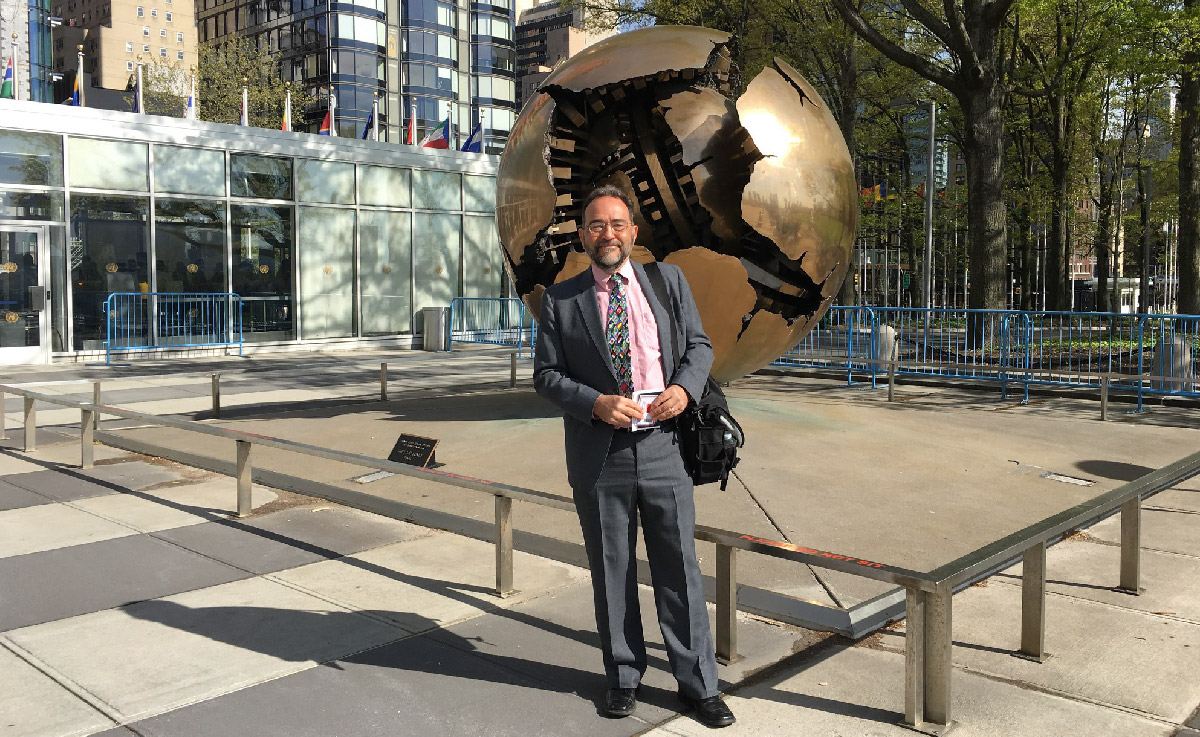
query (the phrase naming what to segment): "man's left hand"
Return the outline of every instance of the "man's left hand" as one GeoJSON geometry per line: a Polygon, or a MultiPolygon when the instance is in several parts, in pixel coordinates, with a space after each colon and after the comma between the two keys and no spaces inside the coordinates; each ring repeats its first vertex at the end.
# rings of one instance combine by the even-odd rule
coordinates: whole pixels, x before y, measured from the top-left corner
{"type": "Polygon", "coordinates": [[[690,400],[686,391],[680,385],[672,384],[663,391],[649,406],[649,417],[655,421],[662,421],[674,418],[685,410],[690,400]]]}

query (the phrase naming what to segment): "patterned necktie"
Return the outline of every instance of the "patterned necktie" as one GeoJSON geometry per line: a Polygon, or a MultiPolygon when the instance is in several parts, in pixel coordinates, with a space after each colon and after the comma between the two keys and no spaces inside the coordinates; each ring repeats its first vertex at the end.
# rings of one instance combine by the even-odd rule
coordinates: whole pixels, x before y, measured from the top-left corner
{"type": "Polygon", "coordinates": [[[622,395],[628,397],[632,396],[633,387],[628,316],[628,306],[621,275],[611,276],[611,289],[607,313],[606,336],[618,380],[619,390],[622,395]]]}

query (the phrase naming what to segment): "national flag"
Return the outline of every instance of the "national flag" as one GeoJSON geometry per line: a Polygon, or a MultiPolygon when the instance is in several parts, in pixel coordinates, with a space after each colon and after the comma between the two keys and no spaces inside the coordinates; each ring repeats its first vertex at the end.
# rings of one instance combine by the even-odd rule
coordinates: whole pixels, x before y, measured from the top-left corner
{"type": "Polygon", "coordinates": [[[13,58],[10,57],[5,69],[2,86],[0,86],[0,98],[15,99],[15,88],[13,58]]]}
{"type": "Polygon", "coordinates": [[[139,62],[136,70],[134,84],[134,92],[131,111],[136,114],[144,112],[143,108],[144,104],[142,94],[142,74],[141,63],[139,62]]]}
{"type": "Polygon", "coordinates": [[[482,153],[483,147],[483,141],[482,122],[480,120],[460,150],[464,152],[482,153]]]}
{"type": "Polygon", "coordinates": [[[332,121],[331,120],[332,112],[331,110],[326,113],[317,135],[330,136],[331,134],[332,121]]]}
{"type": "Polygon", "coordinates": [[[369,140],[373,127],[374,119],[374,109],[369,115],[363,130],[361,138],[364,140],[369,140]]]}
{"type": "Polygon", "coordinates": [[[192,74],[190,80],[190,93],[187,100],[187,105],[185,113],[186,118],[193,121],[198,119],[198,115],[196,95],[196,79],[195,74],[192,74]]]}
{"type": "Polygon", "coordinates": [[[447,117],[435,128],[430,131],[420,142],[419,146],[439,149],[449,149],[450,127],[450,121],[447,117]]]}
{"type": "Polygon", "coordinates": [[[72,95],[70,99],[70,104],[73,106],[85,106],[85,95],[84,90],[81,84],[81,74],[76,74],[74,81],[72,95]]]}

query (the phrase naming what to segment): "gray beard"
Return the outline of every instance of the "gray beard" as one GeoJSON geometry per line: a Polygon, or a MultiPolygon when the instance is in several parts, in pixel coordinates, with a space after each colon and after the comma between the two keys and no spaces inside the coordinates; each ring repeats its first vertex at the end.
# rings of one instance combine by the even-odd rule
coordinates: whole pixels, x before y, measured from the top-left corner
{"type": "Polygon", "coordinates": [[[619,247],[619,255],[615,263],[606,263],[604,258],[598,252],[589,256],[593,263],[602,269],[610,273],[617,271],[624,263],[628,257],[619,247]]]}

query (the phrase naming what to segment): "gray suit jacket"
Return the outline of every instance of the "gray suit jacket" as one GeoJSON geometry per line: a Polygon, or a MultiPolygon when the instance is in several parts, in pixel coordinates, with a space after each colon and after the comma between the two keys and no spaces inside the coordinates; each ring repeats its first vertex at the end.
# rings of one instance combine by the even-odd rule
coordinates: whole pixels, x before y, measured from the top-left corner
{"type": "MultiPolygon", "coordinates": [[[[575,489],[591,489],[601,474],[615,428],[593,417],[594,402],[602,394],[618,394],[618,384],[599,310],[591,268],[572,278],[548,288],[543,296],[534,365],[534,385],[538,394],[557,404],[564,412],[566,462],[569,484],[575,489]]],[[[713,362],[713,352],[683,272],[674,265],[660,264],[670,304],[662,306],[641,264],[632,263],[638,282],[655,316],[667,385],[679,384],[693,400],[700,398],[713,362]],[[672,373],[675,362],[670,334],[671,322],[667,309],[673,310],[677,325],[677,341],[682,353],[678,368],[672,373]]]]}

